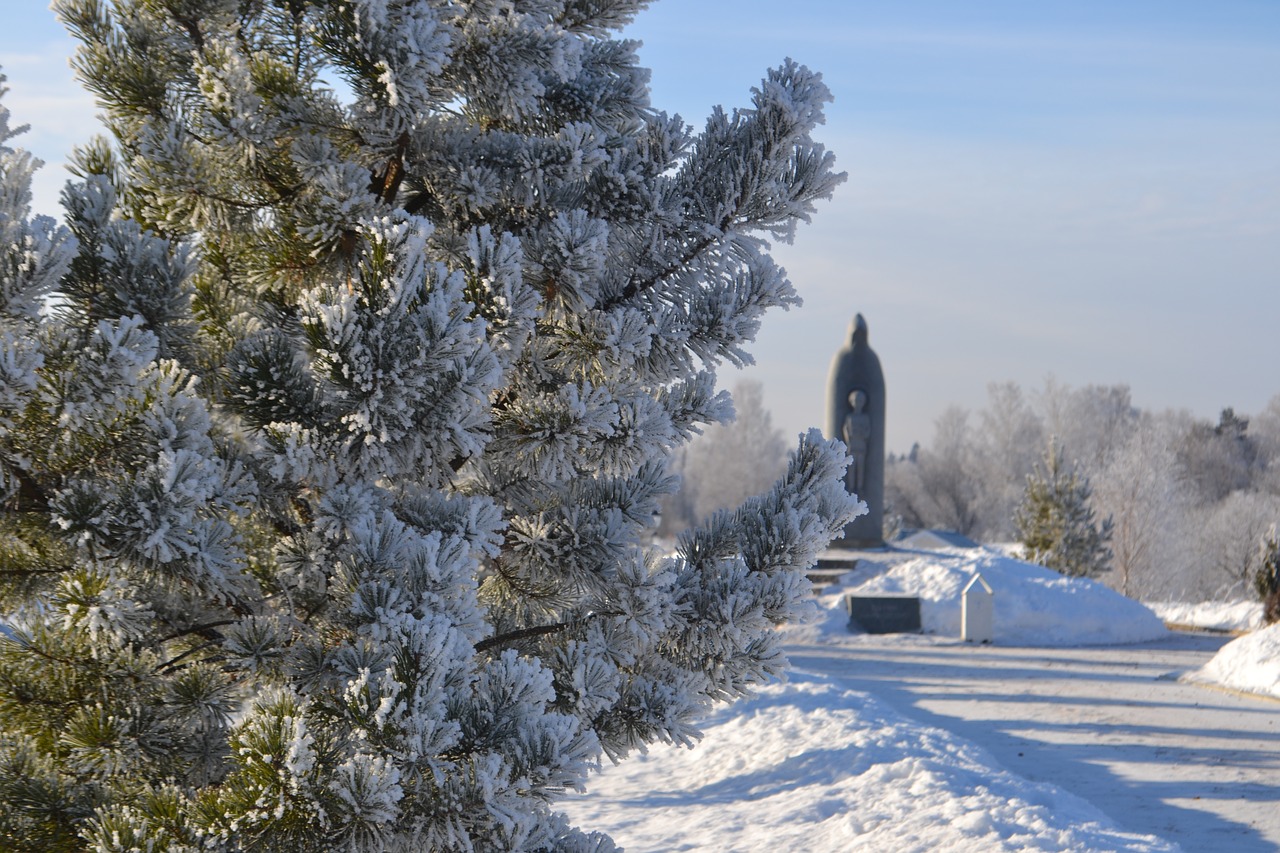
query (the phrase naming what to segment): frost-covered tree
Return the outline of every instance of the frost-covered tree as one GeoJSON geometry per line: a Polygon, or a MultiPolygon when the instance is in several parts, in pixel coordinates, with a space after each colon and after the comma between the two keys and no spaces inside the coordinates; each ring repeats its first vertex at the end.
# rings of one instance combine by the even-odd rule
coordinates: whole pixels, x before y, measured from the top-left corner
{"type": "Polygon", "coordinates": [[[1255,443],[1248,433],[1249,419],[1236,415],[1232,407],[1222,410],[1217,426],[1208,421],[1195,420],[1189,425],[1178,448],[1180,467],[1188,481],[1196,490],[1201,500],[1207,503],[1217,503],[1233,492],[1250,490],[1260,462],[1255,443]]]}
{"type": "Polygon", "coordinates": [[[1151,418],[1143,418],[1125,443],[1112,454],[1110,462],[1092,478],[1092,504],[1096,512],[1113,520],[1112,537],[1109,544],[1113,554],[1108,582],[1125,596],[1166,597],[1185,584],[1185,578],[1173,576],[1184,561],[1180,555],[1185,521],[1200,518],[1184,484],[1180,483],[1171,432],[1151,418]]]}
{"type": "Polygon", "coordinates": [[[1255,482],[1258,487],[1274,494],[1280,494],[1280,395],[1272,397],[1265,408],[1249,421],[1249,434],[1252,438],[1257,452],[1258,471],[1255,482]]]}
{"type": "Polygon", "coordinates": [[[774,627],[806,606],[805,569],[851,517],[840,448],[812,433],[800,441],[782,478],[766,492],[687,531],[669,559],[644,548],[658,499],[672,488],[665,460],[702,427],[725,419],[730,401],[714,387],[719,364],[743,363],[763,312],[798,300],[764,240],[786,239],[838,182],[830,155],[809,137],[829,96],[818,75],[790,61],[768,74],[747,110],[714,113],[700,133],[651,107],[634,44],[611,36],[645,4],[639,0],[524,0],[515,3],[58,0],[56,9],[82,44],[74,64],[101,104],[111,136],[79,150],[65,198],[68,231],[28,216],[29,157],[4,148],[0,218],[0,466],[5,534],[0,540],[0,803],[0,846],[12,851],[608,850],[608,839],[569,828],[553,804],[603,757],[619,759],[658,740],[690,745],[707,706],[741,696],[786,666],[774,627]]]}
{"type": "Polygon", "coordinates": [[[1091,577],[1105,570],[1112,556],[1108,546],[1112,523],[1109,518],[1099,523],[1090,504],[1091,490],[1088,479],[1073,465],[1069,467],[1065,461],[1063,448],[1052,438],[1040,465],[1027,479],[1025,495],[1015,514],[1015,523],[1024,558],[1056,570],[1067,576],[1091,577]]]}
{"type": "Polygon", "coordinates": [[[1045,434],[1055,436],[1062,446],[1072,448],[1077,457],[1095,470],[1108,463],[1115,452],[1124,445],[1137,423],[1138,411],[1132,404],[1128,385],[1088,385],[1077,388],[1063,384],[1050,375],[1036,396],[1045,434]]]}
{"type": "Polygon", "coordinates": [[[1269,528],[1280,522],[1280,497],[1264,492],[1236,491],[1217,503],[1212,504],[1185,518],[1183,537],[1187,543],[1185,559],[1191,563],[1183,572],[1191,582],[1187,593],[1194,600],[1214,600],[1237,601],[1251,598],[1260,556],[1258,544],[1266,535],[1269,528]]]}
{"type": "Polygon", "coordinates": [[[1008,542],[1013,536],[1012,522],[1013,512],[1022,497],[1022,484],[1038,460],[1044,446],[1043,427],[1015,382],[988,383],[987,407],[980,413],[980,428],[974,431],[976,444],[973,467],[979,490],[977,529],[986,540],[997,539],[1008,542]]]}
{"type": "Polygon", "coordinates": [[[947,408],[935,423],[934,444],[888,466],[886,477],[886,504],[891,514],[900,516],[909,527],[936,527],[967,535],[979,533],[979,507],[982,500],[981,483],[977,475],[977,453],[967,411],[957,406],[947,408]]]}

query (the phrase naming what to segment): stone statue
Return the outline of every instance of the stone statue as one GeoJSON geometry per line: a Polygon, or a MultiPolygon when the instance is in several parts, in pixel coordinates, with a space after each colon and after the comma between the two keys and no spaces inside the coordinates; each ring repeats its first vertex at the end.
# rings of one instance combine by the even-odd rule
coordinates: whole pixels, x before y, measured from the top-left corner
{"type": "Polygon", "coordinates": [[[869,513],[846,525],[843,539],[833,544],[854,548],[878,547],[883,545],[884,468],[885,450],[885,382],[878,358],[867,342],[868,332],[866,320],[858,313],[850,327],[849,344],[838,352],[833,361],[829,378],[827,435],[844,442],[852,459],[846,475],[846,488],[868,504],[869,513]]]}
{"type": "Polygon", "coordinates": [[[850,410],[844,420],[841,437],[845,444],[851,461],[847,470],[846,479],[847,488],[851,493],[860,494],[865,490],[866,457],[872,429],[871,418],[864,410],[866,401],[866,394],[860,390],[853,390],[848,396],[850,410]]]}

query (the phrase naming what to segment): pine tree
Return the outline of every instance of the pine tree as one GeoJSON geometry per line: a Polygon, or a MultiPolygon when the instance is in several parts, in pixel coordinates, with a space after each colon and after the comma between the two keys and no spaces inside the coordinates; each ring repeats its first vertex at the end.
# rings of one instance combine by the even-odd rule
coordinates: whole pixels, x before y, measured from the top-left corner
{"type": "Polygon", "coordinates": [[[1028,476],[1023,500],[1015,512],[1014,521],[1025,559],[1049,567],[1067,576],[1092,577],[1106,570],[1112,555],[1107,545],[1111,537],[1111,519],[1098,523],[1090,505],[1091,489],[1087,478],[1073,466],[1066,466],[1062,447],[1052,439],[1040,465],[1028,476]]]}
{"type": "Polygon", "coordinates": [[[388,2],[59,0],[55,8],[82,43],[74,64],[101,104],[111,136],[77,151],[64,229],[28,216],[30,157],[1,150],[0,466],[5,534],[0,540],[0,802],[0,846],[13,850],[612,850],[606,837],[569,828],[553,804],[605,757],[618,760],[656,740],[691,745],[708,706],[744,695],[786,667],[773,627],[806,607],[805,569],[852,515],[839,447],[810,432],[773,489],[684,533],[674,558],[644,548],[658,499],[674,487],[665,461],[702,427],[726,419],[730,399],[715,388],[718,365],[744,363],[763,311],[799,302],[764,238],[786,239],[842,178],[811,133],[829,96],[819,76],[790,61],[768,74],[747,110],[714,113],[700,134],[651,107],[634,44],[610,36],[645,5],[641,0],[533,0],[518,3],[388,2]]]}
{"type": "Polygon", "coordinates": [[[1264,606],[1264,618],[1267,625],[1273,624],[1280,620],[1280,541],[1274,524],[1259,543],[1258,568],[1255,575],[1255,589],[1264,606]]]}

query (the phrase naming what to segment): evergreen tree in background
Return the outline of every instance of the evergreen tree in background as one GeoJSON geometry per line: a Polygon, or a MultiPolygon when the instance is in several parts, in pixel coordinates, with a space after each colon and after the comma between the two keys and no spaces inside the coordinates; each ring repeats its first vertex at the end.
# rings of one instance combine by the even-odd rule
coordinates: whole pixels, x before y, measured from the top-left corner
{"type": "Polygon", "coordinates": [[[1028,476],[1023,500],[1015,512],[1014,520],[1019,540],[1024,547],[1023,558],[1053,569],[1066,576],[1093,577],[1107,569],[1112,555],[1108,547],[1111,536],[1111,519],[1098,524],[1090,504],[1091,492],[1088,480],[1073,466],[1068,467],[1064,461],[1063,449],[1052,439],[1040,465],[1028,476]]]}
{"type": "MultiPolygon", "coordinates": [[[[665,460],[703,426],[724,420],[730,401],[714,389],[717,365],[744,363],[763,311],[799,302],[763,239],[786,239],[842,178],[810,135],[829,96],[817,75],[789,61],[766,76],[747,111],[715,112],[700,134],[651,107],[634,44],[610,36],[646,4],[637,0],[529,0],[516,3],[59,0],[55,8],[82,44],[74,65],[103,108],[111,136],[77,152],[64,229],[29,215],[31,158],[7,146],[0,149],[0,497],[0,609],[0,848],[17,851],[610,850],[609,839],[568,827],[553,804],[605,756],[618,760],[656,740],[690,745],[708,705],[742,696],[786,666],[774,627],[807,605],[803,571],[852,516],[841,448],[810,432],[772,490],[683,534],[674,558],[644,548],[658,499],[672,488],[665,460]]],[[[13,135],[0,109],[0,146],[13,135]]]]}
{"type": "Polygon", "coordinates": [[[1260,542],[1258,559],[1259,567],[1255,575],[1255,586],[1259,599],[1263,602],[1265,623],[1269,625],[1280,621],[1280,541],[1274,524],[1260,542]]]}

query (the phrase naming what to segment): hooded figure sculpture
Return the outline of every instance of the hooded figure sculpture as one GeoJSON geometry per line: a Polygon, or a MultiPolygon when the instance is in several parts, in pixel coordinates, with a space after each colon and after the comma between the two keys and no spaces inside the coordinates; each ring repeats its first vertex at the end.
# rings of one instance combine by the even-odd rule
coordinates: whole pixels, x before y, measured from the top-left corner
{"type": "Polygon", "coordinates": [[[827,435],[845,443],[851,458],[846,477],[846,488],[868,504],[868,514],[857,518],[845,527],[843,540],[835,544],[852,549],[883,546],[884,467],[885,451],[885,383],[878,357],[868,344],[868,327],[862,315],[858,314],[851,325],[848,345],[837,352],[832,364],[829,380],[827,435]]]}

